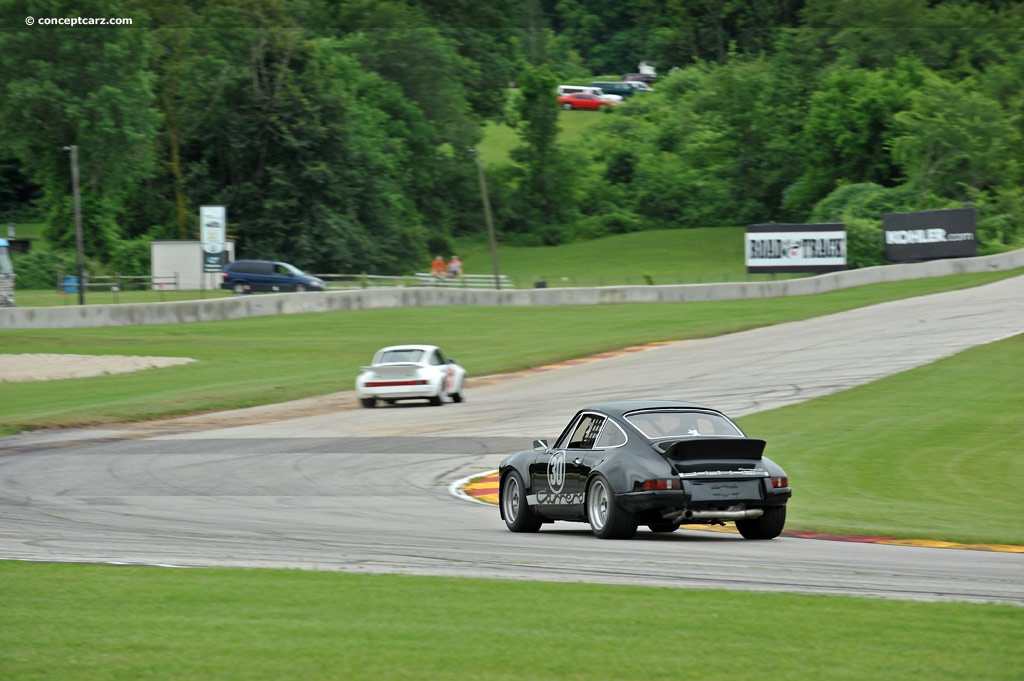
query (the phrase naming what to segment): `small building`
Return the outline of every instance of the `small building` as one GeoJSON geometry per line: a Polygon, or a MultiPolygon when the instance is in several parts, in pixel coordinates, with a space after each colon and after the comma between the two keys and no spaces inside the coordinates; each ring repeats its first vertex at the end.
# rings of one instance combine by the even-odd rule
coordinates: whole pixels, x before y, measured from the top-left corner
{"type": "MultiPolygon", "coordinates": [[[[175,286],[180,290],[218,290],[222,280],[221,271],[208,271],[201,242],[197,240],[153,240],[151,244],[151,270],[154,289],[162,286],[172,290],[175,286]]],[[[235,259],[235,243],[229,239],[225,244],[225,264],[235,259]]]]}

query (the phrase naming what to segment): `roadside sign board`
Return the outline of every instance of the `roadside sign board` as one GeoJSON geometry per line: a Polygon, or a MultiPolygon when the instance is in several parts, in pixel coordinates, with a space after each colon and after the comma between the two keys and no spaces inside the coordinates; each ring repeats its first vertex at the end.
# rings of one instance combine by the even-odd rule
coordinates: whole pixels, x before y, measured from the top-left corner
{"type": "Polygon", "coordinates": [[[226,221],[226,210],[224,206],[200,206],[200,239],[203,255],[203,272],[221,272],[225,263],[226,221]]]}
{"type": "Polygon", "coordinates": [[[771,224],[747,225],[744,245],[746,266],[749,273],[815,272],[820,273],[845,270],[847,262],[846,228],[844,223],[790,224],[771,224]]]}
{"type": "Polygon", "coordinates": [[[977,213],[976,208],[963,208],[886,214],[882,215],[885,240],[885,258],[890,262],[911,262],[960,257],[973,257],[977,255],[976,223],[977,213]]]}

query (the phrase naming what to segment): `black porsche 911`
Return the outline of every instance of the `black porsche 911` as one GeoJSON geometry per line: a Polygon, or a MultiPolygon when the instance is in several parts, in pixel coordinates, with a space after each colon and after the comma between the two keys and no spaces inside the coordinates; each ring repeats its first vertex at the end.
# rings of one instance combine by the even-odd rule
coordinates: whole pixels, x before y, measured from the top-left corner
{"type": "Polygon", "coordinates": [[[587,522],[597,538],[632,538],[641,524],[653,532],[673,532],[683,524],[724,524],[731,521],[746,539],[774,539],[783,531],[791,490],[785,470],[763,455],[765,440],[746,437],[742,430],[722,412],[700,404],[663,400],[611,402],[583,408],[574,416],[551,448],[545,440],[535,440],[533,449],[508,455],[499,466],[499,505],[501,516],[511,532],[537,532],[543,524],[557,520],[587,522]]]}

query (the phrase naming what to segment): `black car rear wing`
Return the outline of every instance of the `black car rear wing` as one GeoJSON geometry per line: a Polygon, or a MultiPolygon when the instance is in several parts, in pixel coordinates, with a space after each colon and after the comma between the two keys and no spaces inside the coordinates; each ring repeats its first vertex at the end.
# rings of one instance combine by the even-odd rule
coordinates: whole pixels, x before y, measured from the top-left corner
{"type": "Polygon", "coordinates": [[[724,437],[712,437],[710,438],[694,438],[682,440],[661,442],[656,445],[668,459],[677,461],[701,459],[710,460],[739,459],[760,460],[766,445],[766,441],[761,439],[724,437]]]}

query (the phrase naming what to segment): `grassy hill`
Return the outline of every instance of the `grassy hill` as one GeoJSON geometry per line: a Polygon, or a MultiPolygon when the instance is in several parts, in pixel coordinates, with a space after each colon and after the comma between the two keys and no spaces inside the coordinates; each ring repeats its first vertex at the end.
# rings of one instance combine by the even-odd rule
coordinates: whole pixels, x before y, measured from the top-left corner
{"type": "MultiPolygon", "coordinates": [[[[484,131],[484,137],[478,147],[485,165],[500,165],[509,163],[509,152],[522,143],[515,129],[501,123],[487,122],[484,131]]],[[[574,111],[559,110],[558,124],[559,128],[558,143],[566,145],[576,143],[586,136],[586,133],[605,118],[606,114],[601,112],[580,110],[574,111]]]]}
{"type": "MultiPolygon", "coordinates": [[[[518,288],[529,288],[537,280],[545,281],[549,287],[662,284],[682,284],[757,279],[746,274],[743,250],[744,227],[674,230],[656,230],[609,236],[597,240],[550,247],[518,247],[498,245],[499,270],[512,278],[518,288]]],[[[490,250],[486,244],[463,245],[461,255],[466,273],[491,273],[492,269],[490,250]]]]}
{"type": "MultiPolygon", "coordinates": [[[[518,247],[502,245],[499,238],[499,270],[513,279],[517,288],[528,288],[542,280],[548,287],[662,284],[678,284],[763,279],[765,275],[751,276],[746,274],[743,251],[743,227],[679,230],[655,230],[610,236],[598,240],[551,247],[518,247]]],[[[487,125],[479,149],[486,165],[495,166],[509,163],[509,152],[521,142],[516,131],[509,126],[492,122],[487,125]]],[[[580,143],[595,126],[605,119],[605,114],[592,111],[561,111],[559,115],[559,143],[564,144],[580,143]]],[[[489,246],[481,239],[477,242],[459,244],[460,254],[466,273],[484,274],[493,272],[489,246]]]]}

